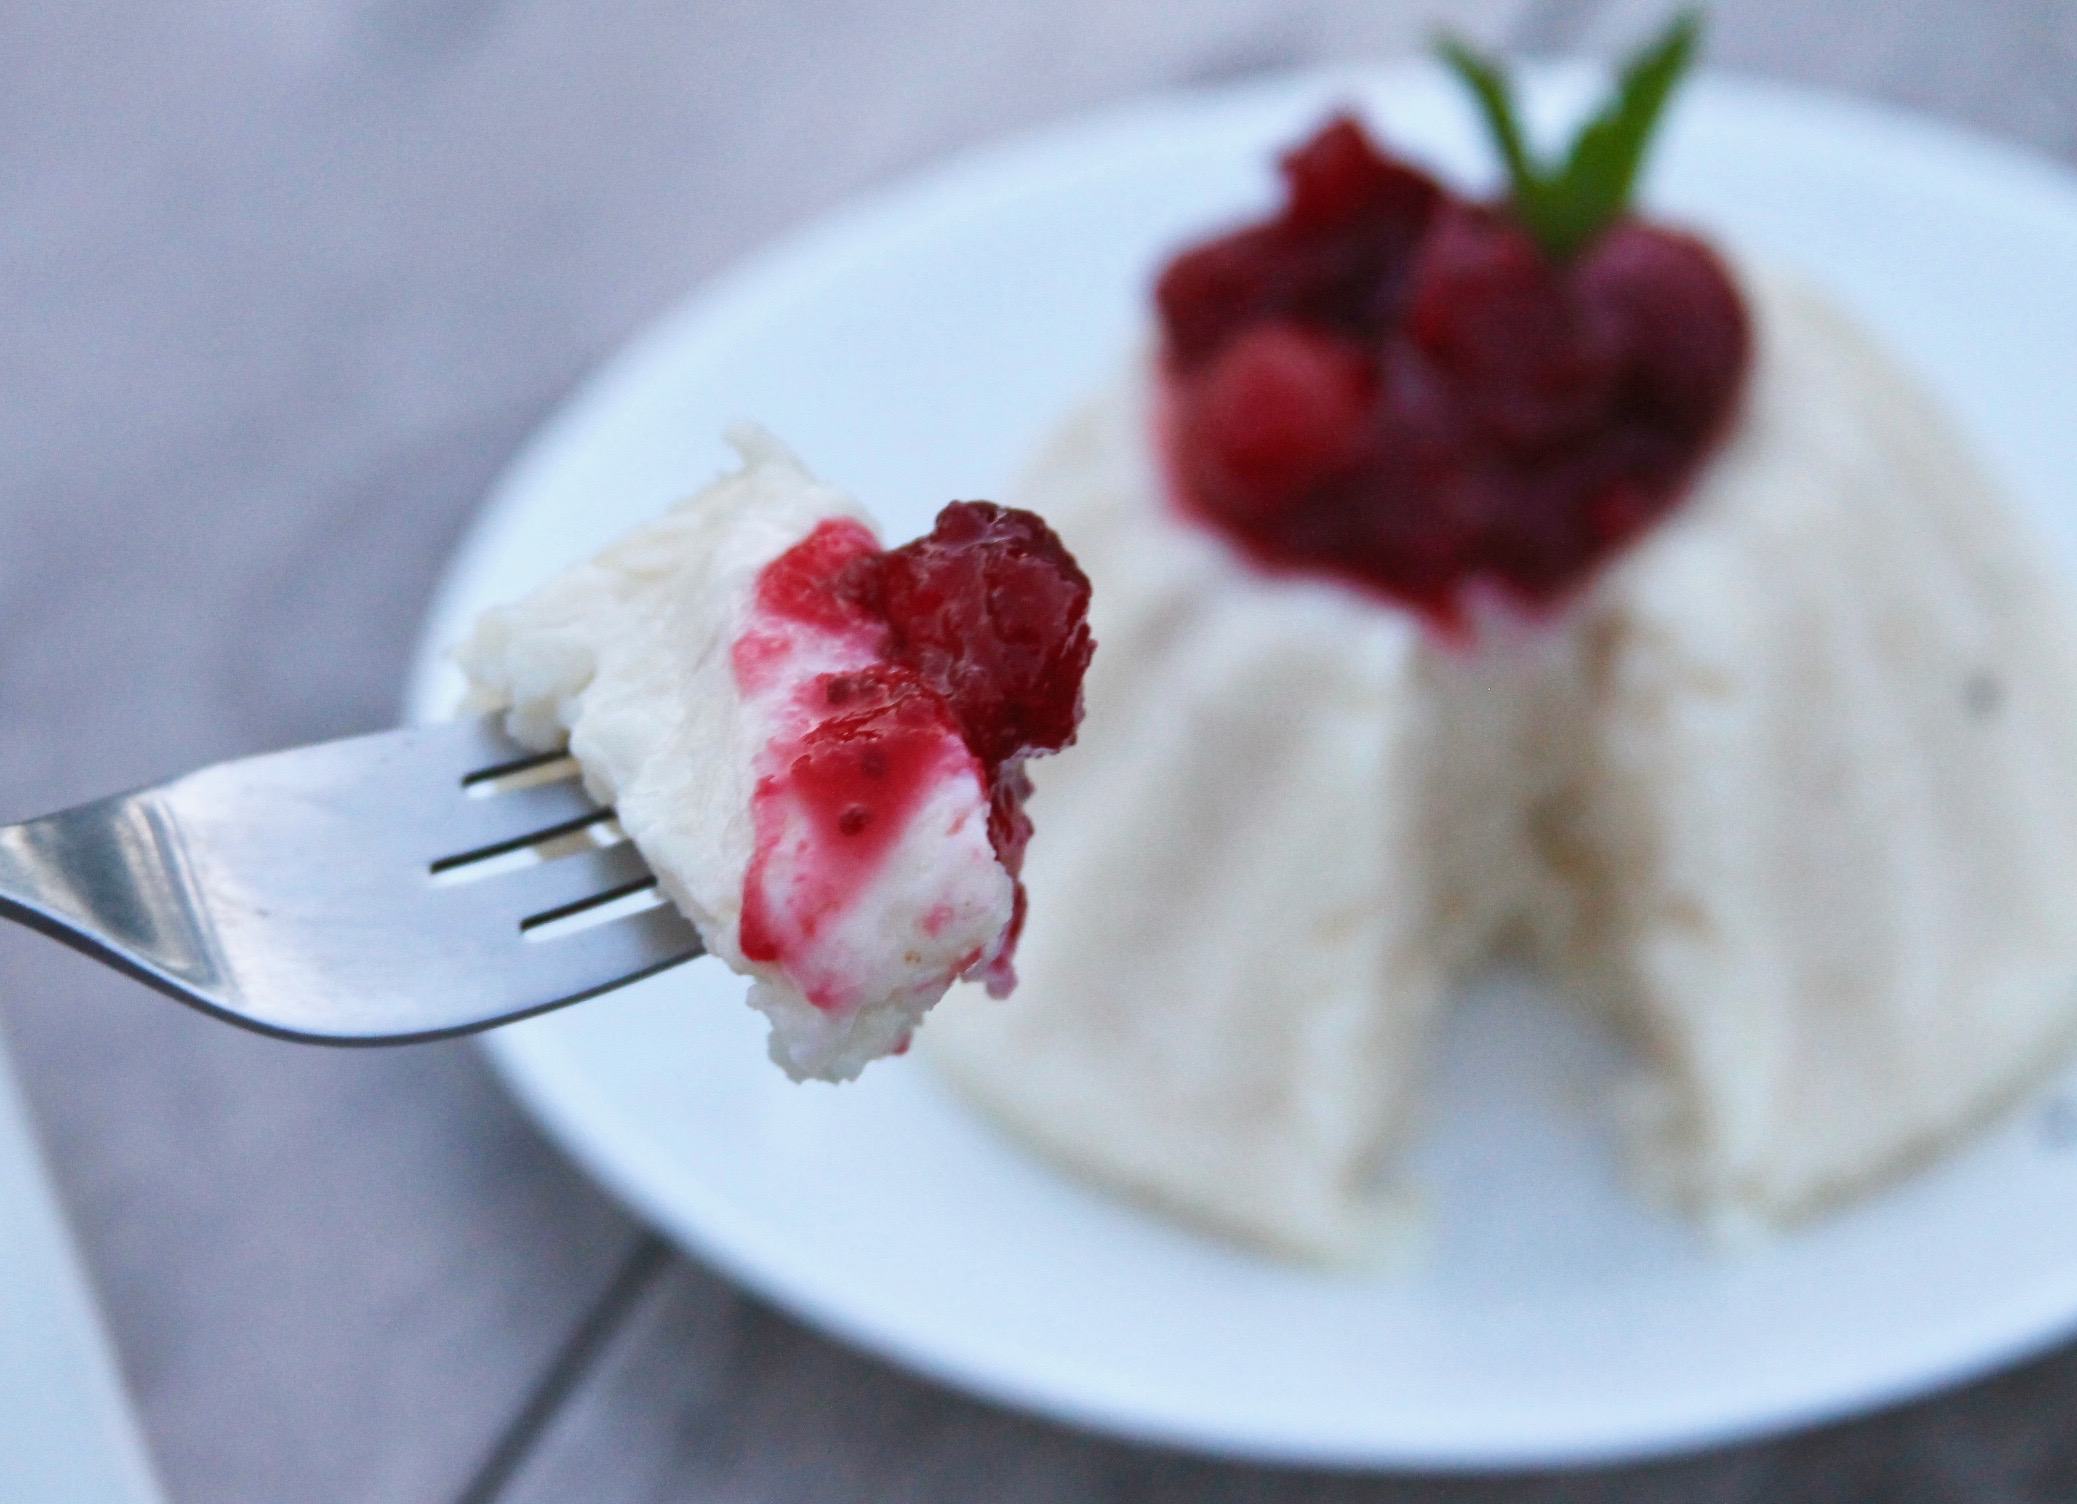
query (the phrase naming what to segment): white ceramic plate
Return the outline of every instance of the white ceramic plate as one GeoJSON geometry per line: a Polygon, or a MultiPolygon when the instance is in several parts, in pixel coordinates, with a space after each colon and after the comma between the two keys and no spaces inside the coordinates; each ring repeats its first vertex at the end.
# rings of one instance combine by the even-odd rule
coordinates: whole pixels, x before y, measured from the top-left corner
{"type": "MultiPolygon", "coordinates": [[[[1958,1157],[1764,1252],[1726,1260],[1625,1194],[1589,1105],[1616,1065],[1611,1045],[1525,984],[1477,989],[1451,1024],[1437,1121],[1421,1166],[1437,1210],[1433,1258],[1411,1274],[1339,1279],[1278,1266],[1204,1240],[1053,1172],[962,1110],[915,1058],[877,1064],[855,1088],[792,1087],[769,1064],[736,980],[704,961],[619,994],[503,1032],[492,1056],[571,1153],[686,1245],[826,1329],[948,1382],[1092,1427],[1221,1453],[1355,1467],[1494,1467],[1603,1461],[1751,1435],[1856,1411],[2008,1362],[2077,1328],[2077,1094],[2039,1100],[1958,1157]]],[[[443,714],[455,687],[436,655],[482,606],[516,595],[718,471],[724,422],[755,415],[877,511],[892,538],[913,536],[948,497],[1001,494],[1044,430],[1142,339],[1146,288],[1166,249],[1271,203],[1270,157],[1337,104],[1357,101],[1385,136],[1461,181],[1490,179],[1489,157],[1457,92],[1428,67],[1406,66],[1171,97],[973,154],[824,221],[699,294],[614,362],[526,450],[463,547],[429,626],[413,709],[443,714]]],[[[1657,207],[1818,280],[1878,328],[1949,399],[2059,554],[2077,562],[2077,515],[2063,483],[2077,468],[2077,190],[2059,173],[2005,149],[1888,112],[1771,87],[1709,79],[1688,90],[1656,156],[1648,196],[1657,207]]],[[[1546,123],[1576,108],[1590,79],[1541,73],[1533,97],[1546,123]]]]}

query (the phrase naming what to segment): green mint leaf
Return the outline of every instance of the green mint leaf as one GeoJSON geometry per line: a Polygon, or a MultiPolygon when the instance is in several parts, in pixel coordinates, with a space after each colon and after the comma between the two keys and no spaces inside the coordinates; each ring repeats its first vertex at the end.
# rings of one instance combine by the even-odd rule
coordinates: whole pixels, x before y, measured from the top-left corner
{"type": "Polygon", "coordinates": [[[1542,168],[1528,148],[1510,82],[1500,67],[1456,38],[1442,37],[1436,44],[1439,56],[1469,87],[1505,164],[1511,182],[1513,210],[1548,255],[1561,260],[1571,257],[1617,220],[1627,208],[1651,138],[1671,94],[1695,56],[1702,26],[1701,13],[1691,10],[1678,14],[1664,32],[1625,64],[1612,99],[1580,129],[1561,169],[1542,168]]]}
{"type": "Polygon", "coordinates": [[[1528,154],[1510,82],[1493,62],[1479,55],[1460,39],[1443,35],[1435,43],[1439,57],[1470,87],[1505,163],[1516,199],[1524,201],[1534,198],[1542,187],[1542,178],[1528,154]]]}
{"type": "Polygon", "coordinates": [[[1563,170],[1552,185],[1552,198],[1559,211],[1554,243],[1546,241],[1547,248],[1561,258],[1575,252],[1618,218],[1627,206],[1656,125],[1673,90],[1694,56],[1702,24],[1699,12],[1689,11],[1677,15],[1665,32],[1624,67],[1614,98],[1580,130],[1563,170]]]}

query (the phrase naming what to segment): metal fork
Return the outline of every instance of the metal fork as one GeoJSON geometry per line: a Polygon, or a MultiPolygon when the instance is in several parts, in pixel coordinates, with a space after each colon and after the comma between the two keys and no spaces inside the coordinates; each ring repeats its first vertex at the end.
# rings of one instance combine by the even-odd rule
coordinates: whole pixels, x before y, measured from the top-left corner
{"type": "Polygon", "coordinates": [[[0,829],[0,917],[21,921],[218,1018],[282,1038],[338,1044],[401,1043],[469,1033],[592,996],[702,954],[698,933],[655,889],[655,879],[606,809],[586,796],[571,759],[521,747],[491,717],[371,735],[219,764],[169,782],[0,829]]]}

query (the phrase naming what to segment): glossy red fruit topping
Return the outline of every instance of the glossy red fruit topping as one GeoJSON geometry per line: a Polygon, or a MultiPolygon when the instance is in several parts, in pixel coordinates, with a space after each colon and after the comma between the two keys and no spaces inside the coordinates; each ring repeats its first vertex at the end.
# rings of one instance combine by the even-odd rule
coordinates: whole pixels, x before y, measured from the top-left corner
{"type": "Polygon", "coordinates": [[[822,675],[815,686],[819,711],[781,753],[782,770],[761,776],[752,800],[759,838],[745,895],[739,942],[746,957],[758,961],[784,961],[789,934],[811,942],[823,925],[840,913],[873,875],[936,780],[966,771],[957,750],[957,727],[944,703],[909,670],[883,665],[848,674],[822,675]],[[762,869],[780,840],[807,841],[814,860],[793,863],[792,889],[784,897],[785,918],[773,913],[762,869]],[[788,831],[788,817],[801,825],[788,831]]]}
{"type": "Polygon", "coordinates": [[[1171,352],[1182,364],[1195,365],[1211,357],[1243,329],[1269,318],[1290,319],[1369,340],[1396,323],[1407,269],[1445,193],[1431,178],[1376,152],[1355,122],[1340,118],[1283,160],[1288,205],[1280,217],[1183,253],[1170,264],[1157,284],[1156,297],[1171,352]]]}
{"type": "MultiPolygon", "coordinates": [[[[1031,833],[1023,758],[1071,744],[1081,711],[1081,680],[1094,648],[1086,622],[1090,585],[1056,536],[1034,514],[963,501],[944,508],[930,535],[883,553],[861,525],[843,519],[827,521],[761,572],[749,627],[735,645],[736,678],[750,694],[766,683],[802,628],[865,666],[812,676],[792,708],[799,729],[769,752],[752,800],[758,839],[746,885],[739,943],[749,960],[786,963],[790,939],[806,942],[855,898],[939,780],[978,772],[989,798],[988,832],[997,857],[1015,878],[1031,833]],[[783,916],[774,913],[764,870],[783,840],[792,872],[783,916]]],[[[1022,924],[1026,898],[1019,882],[1012,926],[991,978],[1008,978],[1008,953],[1022,924]]]]}
{"type": "Polygon", "coordinates": [[[933,532],[883,555],[857,579],[861,597],[889,624],[889,658],[914,670],[943,697],[962,726],[968,745],[991,773],[1023,755],[1060,750],[1071,742],[1081,714],[1080,686],[1094,648],[1086,622],[1090,584],[1056,535],[1034,514],[981,502],[954,502],[940,511],[933,532]]]}
{"type": "Polygon", "coordinates": [[[1566,262],[1554,261],[1505,210],[1463,201],[1374,148],[1353,121],[1339,118],[1283,162],[1288,202],[1276,218],[1179,255],[1156,288],[1164,336],[1162,438],[1178,500],[1268,566],[1333,575],[1415,608],[1446,633],[1464,629],[1469,595],[1481,585],[1531,610],[1553,607],[1675,505],[1734,414],[1752,351],[1748,314],[1725,269],[1703,243],[1680,233],[1623,219],[1566,262]]]}

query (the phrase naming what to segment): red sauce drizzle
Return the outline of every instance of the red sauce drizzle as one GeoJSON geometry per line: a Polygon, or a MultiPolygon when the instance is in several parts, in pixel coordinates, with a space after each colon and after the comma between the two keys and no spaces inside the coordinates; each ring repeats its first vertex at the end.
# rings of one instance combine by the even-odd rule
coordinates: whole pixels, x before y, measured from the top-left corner
{"type": "MultiPolygon", "coordinates": [[[[803,732],[771,751],[752,798],[758,841],[745,887],[740,943],[748,959],[785,964],[788,935],[807,940],[858,896],[937,779],[976,769],[989,796],[989,836],[998,858],[1015,879],[1031,832],[1023,759],[1071,744],[1081,711],[1081,680],[1094,648],[1086,624],[1089,584],[1056,536],[1035,515],[982,502],[955,502],[942,510],[930,535],[884,553],[858,523],[832,518],[768,566],[759,577],[751,626],[735,644],[735,673],[747,692],[768,681],[799,628],[842,638],[873,662],[854,672],[817,674],[802,691],[803,732]],[[787,834],[789,813],[796,820],[792,891],[783,896],[785,922],[771,912],[764,878],[772,851],[787,834]]],[[[1012,926],[990,975],[991,988],[1010,983],[1009,960],[1027,904],[1019,881],[1012,926]]]]}
{"type": "Polygon", "coordinates": [[[1626,218],[1565,264],[1553,263],[1503,208],[1466,201],[1377,147],[1345,116],[1283,159],[1288,199],[1278,216],[1184,252],[1165,269],[1155,293],[1163,331],[1160,434],[1178,504],[1226,534],[1265,567],[1330,575],[1414,608],[1447,636],[1467,631],[1467,588],[1482,584],[1530,612],[1551,609],[1677,503],[1734,415],[1752,353],[1749,315],[1723,264],[1699,239],[1626,218]]]}

